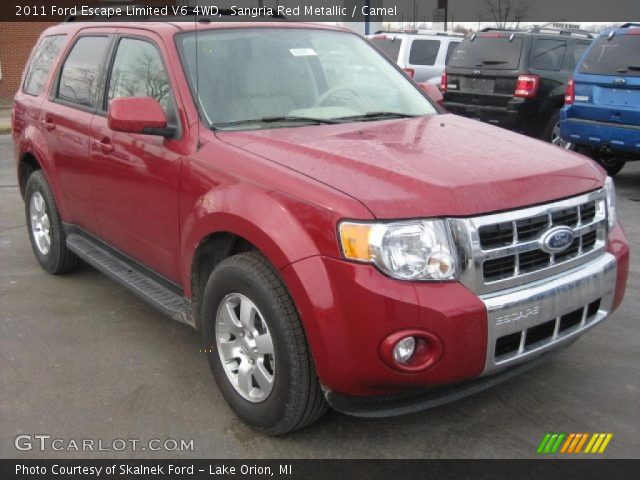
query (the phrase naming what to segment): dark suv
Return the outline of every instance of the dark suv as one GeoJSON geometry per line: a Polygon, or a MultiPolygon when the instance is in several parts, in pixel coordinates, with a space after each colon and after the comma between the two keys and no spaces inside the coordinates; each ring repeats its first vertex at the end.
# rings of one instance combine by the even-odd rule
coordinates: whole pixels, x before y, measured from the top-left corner
{"type": "Polygon", "coordinates": [[[441,88],[444,94],[444,105],[450,112],[477,119],[545,140],[564,147],[570,146],[559,135],[559,125],[560,111],[563,105],[565,86],[572,71],[593,38],[591,33],[580,31],[537,28],[527,32],[486,29],[479,33],[466,37],[453,54],[442,77],[441,88]]]}

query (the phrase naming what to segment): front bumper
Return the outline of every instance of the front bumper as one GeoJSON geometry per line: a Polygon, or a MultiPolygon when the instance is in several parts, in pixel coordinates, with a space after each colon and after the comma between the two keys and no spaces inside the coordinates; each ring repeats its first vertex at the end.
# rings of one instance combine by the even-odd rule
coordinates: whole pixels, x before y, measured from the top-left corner
{"type": "Polygon", "coordinates": [[[322,257],[310,257],[285,267],[281,272],[300,312],[319,377],[329,396],[343,400],[351,397],[404,395],[421,389],[456,384],[480,377],[479,384],[490,385],[489,379],[501,378],[533,360],[570,343],[586,331],[604,320],[619,304],[624,293],[628,268],[628,245],[622,229],[617,227],[610,234],[608,252],[571,270],[526,285],[481,296],[475,294],[457,282],[437,283],[403,282],[388,278],[370,266],[322,257]],[[396,370],[383,361],[379,352],[382,341],[389,335],[408,329],[423,330],[438,336],[443,346],[443,354],[437,363],[422,371],[411,373],[396,370]],[[511,348],[502,348],[496,356],[496,345],[512,335],[518,335],[517,343],[511,338],[511,348]]]}

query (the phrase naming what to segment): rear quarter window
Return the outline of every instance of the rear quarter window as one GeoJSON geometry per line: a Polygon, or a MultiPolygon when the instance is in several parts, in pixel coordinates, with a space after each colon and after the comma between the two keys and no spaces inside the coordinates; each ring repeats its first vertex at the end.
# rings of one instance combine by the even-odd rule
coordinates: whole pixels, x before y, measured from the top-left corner
{"type": "Polygon", "coordinates": [[[522,38],[516,38],[510,39],[511,36],[501,35],[499,36],[489,36],[485,37],[479,36],[474,39],[466,38],[454,51],[449,62],[449,66],[460,68],[477,68],[482,67],[499,70],[516,70],[519,66],[523,43],[522,38]]]}
{"type": "Polygon", "coordinates": [[[580,73],[602,75],[613,75],[640,76],[640,35],[627,35],[615,35],[610,39],[607,37],[599,37],[595,42],[588,52],[582,64],[579,69],[580,73]]]}
{"type": "Polygon", "coordinates": [[[82,106],[95,108],[104,87],[104,79],[102,75],[102,70],[105,59],[105,55],[111,39],[106,36],[85,36],[79,38],[75,43],[62,68],[58,89],[58,98],[82,106]]]}
{"type": "Polygon", "coordinates": [[[434,65],[440,48],[441,42],[437,40],[413,40],[410,51],[409,62],[412,65],[434,65]]]}
{"type": "Polygon", "coordinates": [[[398,38],[374,38],[369,39],[373,44],[381,50],[395,62],[397,62],[399,55],[402,40],[398,38]]]}
{"type": "Polygon", "coordinates": [[[25,77],[23,88],[23,92],[33,95],[39,95],[42,91],[47,77],[54,65],[54,62],[58,55],[64,43],[66,35],[55,35],[43,37],[35,49],[33,57],[28,67],[25,77]]]}
{"type": "Polygon", "coordinates": [[[456,48],[460,43],[461,42],[450,42],[447,49],[445,64],[449,64],[450,59],[456,48]]]}
{"type": "Polygon", "coordinates": [[[568,56],[567,65],[568,69],[573,70],[578,63],[582,57],[586,49],[589,47],[590,43],[578,42],[574,44],[572,53],[568,56]]]}

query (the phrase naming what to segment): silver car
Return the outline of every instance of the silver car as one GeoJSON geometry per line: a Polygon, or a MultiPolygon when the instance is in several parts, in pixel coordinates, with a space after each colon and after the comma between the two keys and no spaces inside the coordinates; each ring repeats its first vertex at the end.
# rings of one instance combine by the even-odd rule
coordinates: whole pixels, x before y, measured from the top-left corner
{"type": "Polygon", "coordinates": [[[367,37],[371,42],[385,53],[418,82],[426,82],[432,79],[438,83],[447,61],[464,36],[460,34],[441,31],[423,30],[409,30],[407,31],[383,31],[367,37]]]}

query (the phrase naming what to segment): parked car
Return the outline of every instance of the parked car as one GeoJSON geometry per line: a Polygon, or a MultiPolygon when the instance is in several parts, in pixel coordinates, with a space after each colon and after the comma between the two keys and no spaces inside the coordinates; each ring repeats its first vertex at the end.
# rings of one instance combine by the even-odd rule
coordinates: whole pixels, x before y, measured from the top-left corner
{"type": "Polygon", "coordinates": [[[367,37],[372,43],[386,54],[417,82],[421,83],[440,78],[446,64],[456,47],[461,41],[464,35],[450,32],[426,30],[406,30],[402,31],[383,31],[367,37]]]}
{"type": "Polygon", "coordinates": [[[576,145],[582,152],[590,156],[600,163],[610,175],[615,175],[622,169],[626,161],[640,159],[640,24],[627,23],[617,29],[601,34],[587,51],[577,67],[567,86],[565,100],[566,105],[562,112],[561,135],[566,141],[576,145]]]}
{"type": "Polygon", "coordinates": [[[13,134],[19,186],[24,199],[28,233],[37,262],[51,275],[72,272],[81,259],[116,280],[162,312],[203,332],[205,354],[224,399],[250,426],[273,435],[305,427],[322,416],[328,405],[352,415],[393,415],[438,405],[478,391],[525,371],[603,321],[619,306],[624,294],[628,268],[628,243],[616,216],[614,186],[603,170],[585,157],[494,127],[443,112],[402,70],[356,33],[330,26],[289,23],[92,23],[56,25],[45,30],[31,57],[13,108],[13,134]]]}
{"type": "Polygon", "coordinates": [[[590,32],[536,28],[527,32],[486,29],[479,33],[466,37],[454,53],[442,77],[441,89],[444,93],[444,104],[446,109],[453,113],[477,119],[538,138],[566,148],[571,147],[559,135],[560,111],[564,102],[564,92],[568,79],[578,60],[594,38],[590,32]]]}

